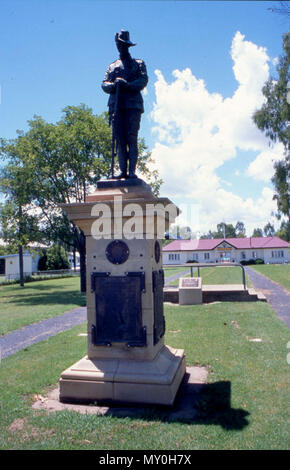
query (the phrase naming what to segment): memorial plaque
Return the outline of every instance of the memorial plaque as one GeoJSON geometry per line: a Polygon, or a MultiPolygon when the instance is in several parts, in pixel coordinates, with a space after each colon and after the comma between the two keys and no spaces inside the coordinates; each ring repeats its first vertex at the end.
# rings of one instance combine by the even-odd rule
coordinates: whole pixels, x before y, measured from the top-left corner
{"type": "Polygon", "coordinates": [[[158,271],[154,271],[152,274],[153,295],[154,299],[154,344],[157,344],[160,339],[164,336],[165,330],[165,320],[163,310],[163,297],[164,277],[164,273],[162,269],[158,271]]]}
{"type": "Polygon", "coordinates": [[[124,276],[110,276],[109,273],[92,273],[92,289],[95,293],[96,319],[96,325],[93,325],[92,331],[93,341],[94,345],[105,345],[109,346],[114,342],[118,342],[127,343],[128,347],[146,346],[146,331],[142,324],[142,300],[141,296],[144,289],[145,281],[145,277],[143,272],[130,273],[124,276]]]}
{"type": "Polygon", "coordinates": [[[199,286],[199,282],[198,279],[194,278],[183,278],[182,281],[182,287],[192,287],[194,288],[199,286]]]}

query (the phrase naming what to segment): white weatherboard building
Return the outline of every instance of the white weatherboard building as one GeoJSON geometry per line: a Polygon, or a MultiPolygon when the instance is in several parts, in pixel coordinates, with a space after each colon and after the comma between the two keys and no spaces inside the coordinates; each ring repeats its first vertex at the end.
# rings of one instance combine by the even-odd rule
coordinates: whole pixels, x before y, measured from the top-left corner
{"type": "Polygon", "coordinates": [[[163,264],[168,265],[172,265],[183,264],[192,261],[196,261],[200,263],[235,262],[248,261],[251,259],[261,258],[265,263],[281,264],[290,262],[289,243],[277,237],[252,237],[248,238],[235,238],[213,239],[185,240],[174,240],[163,248],[163,264]]]}
{"type": "MultiPolygon", "coordinates": [[[[19,261],[19,254],[12,254],[0,256],[0,275],[4,275],[7,280],[15,279],[19,279],[20,274],[19,261]]],[[[23,253],[23,267],[24,275],[30,275],[38,270],[38,263],[40,256],[37,254],[23,253]]]]}

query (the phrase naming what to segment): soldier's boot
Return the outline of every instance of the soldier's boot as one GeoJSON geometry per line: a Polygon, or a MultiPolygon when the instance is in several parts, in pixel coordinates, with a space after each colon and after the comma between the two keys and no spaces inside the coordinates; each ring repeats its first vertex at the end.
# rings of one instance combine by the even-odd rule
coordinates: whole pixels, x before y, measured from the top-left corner
{"type": "Polygon", "coordinates": [[[128,178],[127,171],[127,153],[125,149],[120,145],[118,149],[118,159],[119,165],[121,172],[118,176],[116,176],[117,179],[126,178],[128,178]]]}
{"type": "Polygon", "coordinates": [[[133,140],[131,136],[131,138],[129,141],[129,156],[128,154],[129,160],[129,178],[137,178],[137,175],[135,174],[138,156],[138,151],[137,140],[136,136],[133,136],[133,140]]]}

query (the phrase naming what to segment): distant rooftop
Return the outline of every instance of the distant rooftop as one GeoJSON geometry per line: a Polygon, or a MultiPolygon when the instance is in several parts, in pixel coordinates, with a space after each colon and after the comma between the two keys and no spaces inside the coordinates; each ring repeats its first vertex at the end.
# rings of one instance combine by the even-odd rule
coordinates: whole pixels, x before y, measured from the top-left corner
{"type": "Polygon", "coordinates": [[[215,249],[219,245],[224,242],[225,242],[237,249],[245,249],[274,248],[288,248],[290,247],[289,243],[283,240],[278,237],[274,236],[275,237],[263,237],[233,238],[211,239],[187,240],[175,240],[170,243],[163,248],[163,252],[170,251],[209,251],[215,249]]]}

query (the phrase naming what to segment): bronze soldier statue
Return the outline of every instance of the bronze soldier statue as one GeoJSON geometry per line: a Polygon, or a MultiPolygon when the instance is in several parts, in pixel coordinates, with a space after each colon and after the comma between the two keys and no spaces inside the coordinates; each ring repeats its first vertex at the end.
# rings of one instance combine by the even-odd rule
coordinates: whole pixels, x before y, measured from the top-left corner
{"type": "MultiPolygon", "coordinates": [[[[141,90],[147,86],[148,78],[145,64],[142,60],[132,58],[129,52],[129,48],[136,45],[130,41],[129,31],[121,30],[121,33],[116,33],[115,38],[117,48],[119,52],[119,59],[112,63],[108,68],[102,84],[102,89],[110,95],[108,102],[110,121],[112,123],[113,137],[113,149],[115,140],[117,150],[118,160],[121,172],[116,178],[137,178],[135,173],[138,156],[138,143],[137,145],[138,131],[140,126],[141,114],[144,112],[143,101],[141,90]]],[[[113,175],[113,162],[112,164],[112,177],[113,175]]]]}

